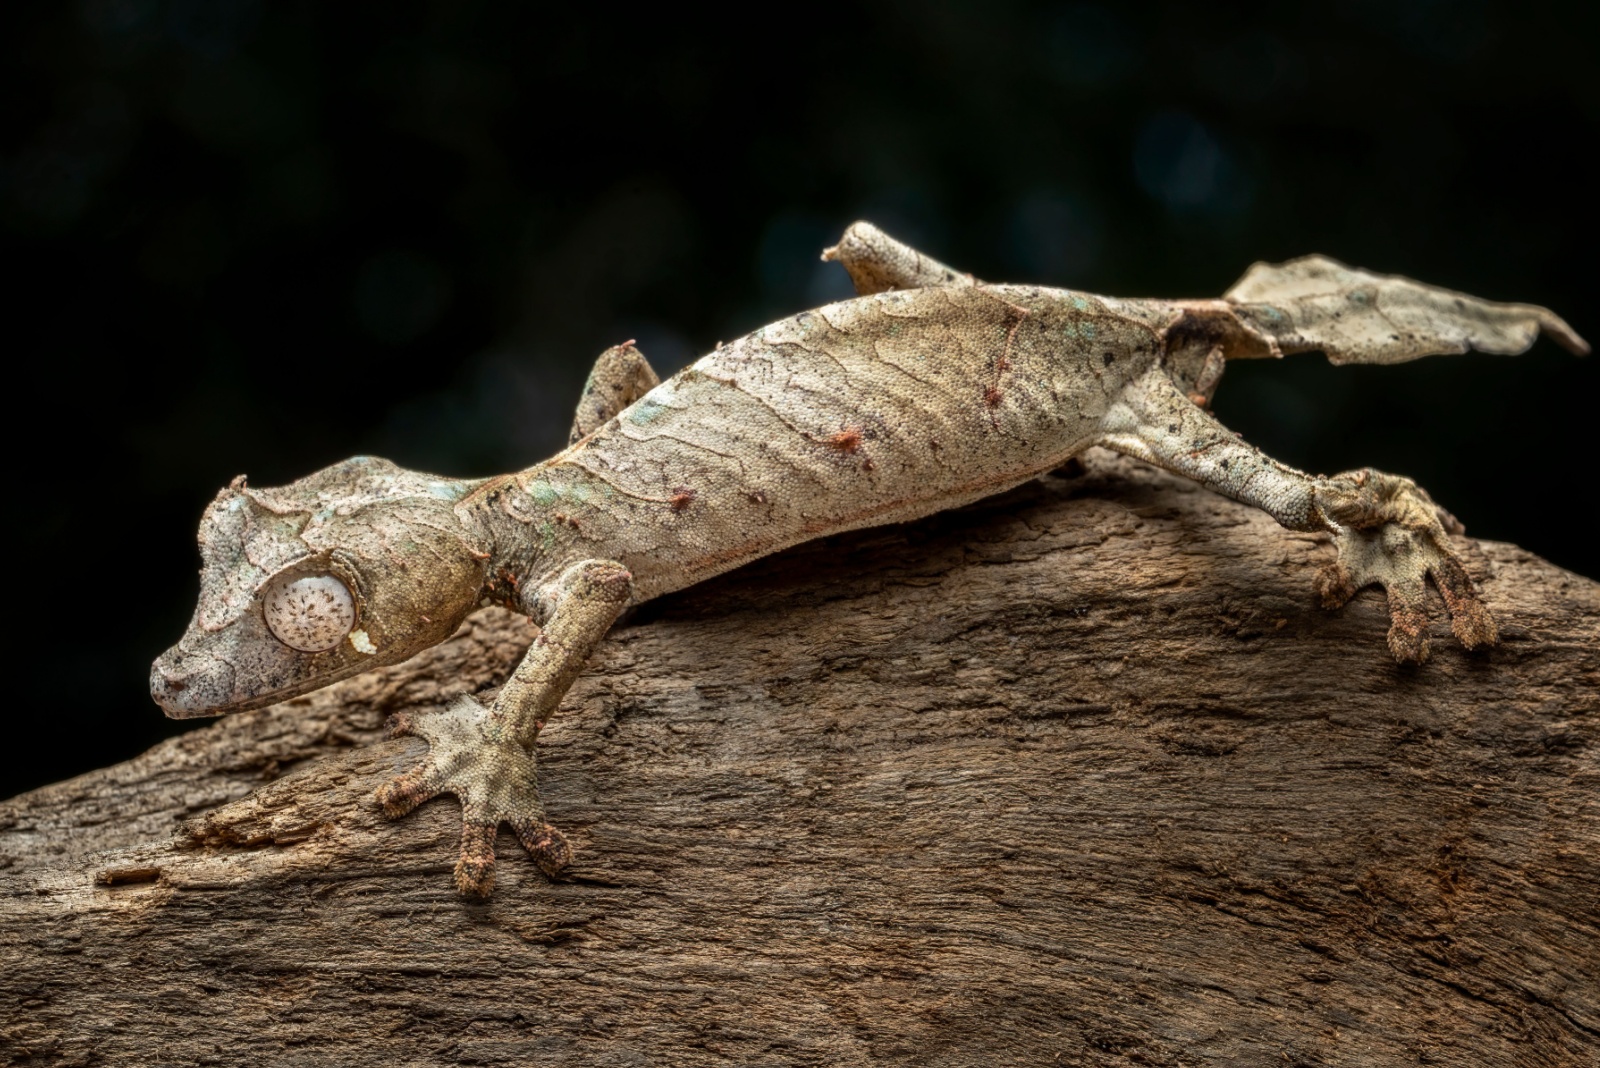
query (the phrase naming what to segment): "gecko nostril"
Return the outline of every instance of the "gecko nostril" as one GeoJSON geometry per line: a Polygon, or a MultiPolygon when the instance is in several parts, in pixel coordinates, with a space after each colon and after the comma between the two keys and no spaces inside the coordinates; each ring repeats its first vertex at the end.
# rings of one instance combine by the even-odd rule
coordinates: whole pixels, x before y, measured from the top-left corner
{"type": "Polygon", "coordinates": [[[182,672],[178,664],[159,661],[154,664],[151,674],[151,693],[158,701],[163,697],[172,697],[187,689],[190,684],[190,673],[182,672]]]}

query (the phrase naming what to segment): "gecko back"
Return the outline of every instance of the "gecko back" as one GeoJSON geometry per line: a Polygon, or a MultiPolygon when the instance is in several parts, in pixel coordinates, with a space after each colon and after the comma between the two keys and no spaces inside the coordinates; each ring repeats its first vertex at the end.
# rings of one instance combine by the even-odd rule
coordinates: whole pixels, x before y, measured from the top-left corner
{"type": "Polygon", "coordinates": [[[562,513],[580,519],[581,543],[603,545],[634,574],[638,600],[680,588],[747,560],[826,533],[910,519],[1004,490],[1064,462],[1098,437],[1101,419],[1126,382],[1156,364],[1168,311],[1156,303],[1120,301],[1041,287],[985,286],[884,292],[798,314],[723,346],[652,390],[554,462],[529,471],[520,481],[529,497],[574,503],[562,513]]]}

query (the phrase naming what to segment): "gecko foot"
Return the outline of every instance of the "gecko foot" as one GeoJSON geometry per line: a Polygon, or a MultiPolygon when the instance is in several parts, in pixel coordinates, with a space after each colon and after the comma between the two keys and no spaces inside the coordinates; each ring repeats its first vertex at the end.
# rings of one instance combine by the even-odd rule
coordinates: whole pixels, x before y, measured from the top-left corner
{"type": "Polygon", "coordinates": [[[1319,572],[1314,585],[1324,608],[1340,608],[1366,585],[1382,585],[1387,592],[1391,617],[1388,645],[1396,661],[1421,663],[1429,654],[1426,580],[1430,575],[1445,601],[1456,637],[1470,650],[1498,642],[1498,629],[1458,557],[1448,548],[1447,533],[1462,533],[1462,526],[1411,480],[1367,468],[1337,475],[1319,487],[1317,499],[1324,515],[1338,525],[1334,538],[1339,558],[1319,572]]]}
{"type": "Polygon", "coordinates": [[[419,767],[378,788],[377,798],[387,816],[398,819],[439,794],[451,793],[461,801],[463,816],[460,857],[454,872],[456,889],[466,897],[487,898],[494,883],[494,840],[501,822],[508,824],[546,875],[553,875],[569,862],[573,851],[563,834],[546,821],[537,789],[534,758],[531,751],[509,736],[502,722],[475,699],[465,695],[444,710],[415,717],[401,714],[391,721],[391,736],[415,735],[429,742],[430,754],[419,767]]]}

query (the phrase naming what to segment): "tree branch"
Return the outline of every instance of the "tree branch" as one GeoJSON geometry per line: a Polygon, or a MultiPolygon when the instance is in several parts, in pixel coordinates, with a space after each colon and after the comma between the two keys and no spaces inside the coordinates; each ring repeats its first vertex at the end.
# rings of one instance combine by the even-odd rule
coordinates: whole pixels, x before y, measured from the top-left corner
{"type": "Polygon", "coordinates": [[[1403,669],[1388,657],[1382,597],[1372,590],[1335,615],[1314,608],[1310,580],[1331,547],[1152,469],[1098,455],[1080,478],[1051,477],[964,511],[807,545],[651,606],[607,641],[540,740],[541,784],[550,815],[579,850],[570,871],[551,884],[502,831],[496,893],[486,905],[458,900],[450,884],[460,812],[444,799],[393,825],[380,817],[372,790],[422,755],[416,739],[381,740],[383,717],[503,679],[534,630],[500,611],[480,612],[449,642],[402,665],[180,737],[132,761],[0,803],[0,1047],[14,1064],[997,1064],[1577,1064],[1600,1055],[1600,768],[1600,587],[1505,544],[1460,542],[1504,637],[1487,655],[1465,654],[1438,621],[1430,663],[1403,669]]]}

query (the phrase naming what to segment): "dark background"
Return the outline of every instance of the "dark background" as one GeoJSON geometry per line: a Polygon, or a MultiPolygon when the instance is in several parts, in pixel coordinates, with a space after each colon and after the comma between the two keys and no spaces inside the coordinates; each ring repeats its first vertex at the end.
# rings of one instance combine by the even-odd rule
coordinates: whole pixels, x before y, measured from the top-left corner
{"type": "MultiPolygon", "coordinates": [[[[1224,10],[1197,4],[893,3],[746,7],[710,20],[667,4],[645,17],[614,5],[262,3],[251,0],[90,0],[7,9],[4,20],[0,211],[13,464],[9,700],[0,796],[122,759],[177,730],[146,697],[148,661],[182,632],[197,588],[194,531],[202,506],[235,473],[275,485],[359,451],[445,474],[483,474],[527,466],[563,444],[574,398],[595,353],[630,336],[666,371],[764,322],[849,293],[841,271],[817,263],[817,251],[860,216],[983,278],[1051,283],[1122,295],[1216,296],[1252,261],[1315,252],[1491,297],[1547,303],[1595,339],[1596,44],[1593,9],[1483,0],[1397,0],[1224,10]]],[[[1586,512],[1595,481],[1598,367],[1543,342],[1517,361],[1478,355],[1336,371],[1318,357],[1230,367],[1216,404],[1224,419],[1282,460],[1319,472],[1370,464],[1414,476],[1480,536],[1514,541],[1580,573],[1600,577],[1600,551],[1586,512]]]]}

